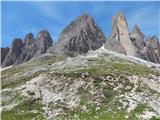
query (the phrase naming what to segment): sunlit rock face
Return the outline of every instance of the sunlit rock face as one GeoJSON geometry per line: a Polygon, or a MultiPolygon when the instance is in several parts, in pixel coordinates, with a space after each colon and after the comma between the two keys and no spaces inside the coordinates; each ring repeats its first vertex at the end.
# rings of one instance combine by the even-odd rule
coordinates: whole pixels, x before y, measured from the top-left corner
{"type": "Polygon", "coordinates": [[[159,42],[157,37],[153,36],[153,37],[147,39],[146,43],[147,45],[147,52],[149,61],[155,62],[156,63],[160,63],[160,47],[159,42]]]}
{"type": "Polygon", "coordinates": [[[43,31],[39,31],[37,36],[36,39],[36,43],[34,44],[36,44],[38,49],[36,53],[36,55],[37,55],[41,54],[46,53],[47,49],[52,46],[52,44],[53,42],[49,32],[46,30],[41,30],[43,31]]]}
{"type": "Polygon", "coordinates": [[[104,34],[102,32],[98,26],[95,23],[92,17],[88,15],[84,14],[78,17],[73,21],[63,30],[59,36],[58,41],[55,45],[51,51],[52,52],[68,52],[81,53],[85,53],[89,51],[87,50],[95,50],[99,48],[103,45],[105,38],[104,34]]]}
{"type": "Polygon", "coordinates": [[[15,64],[19,64],[27,61],[36,56],[40,56],[42,54],[46,53],[47,49],[52,46],[52,39],[48,31],[47,30],[43,30],[39,32],[36,38],[36,40],[34,37],[32,33],[28,33],[25,38],[24,40],[25,40],[24,42],[25,46],[23,47],[22,52],[17,59],[14,64],[17,65],[15,64]]]}
{"type": "Polygon", "coordinates": [[[115,16],[113,16],[112,21],[112,32],[106,43],[105,47],[112,50],[129,55],[136,56],[136,50],[129,36],[128,27],[126,20],[122,12],[120,12],[115,16]],[[113,44],[114,46],[112,47],[106,44],[112,44],[110,43],[115,43],[113,44]]]}
{"type": "Polygon", "coordinates": [[[3,61],[2,67],[4,67],[12,65],[20,54],[24,45],[22,40],[20,39],[15,38],[12,43],[11,48],[8,53],[6,57],[5,58],[4,63],[3,61]]]}
{"type": "Polygon", "coordinates": [[[114,51],[127,55],[134,56],[156,63],[160,63],[160,50],[158,38],[154,36],[155,37],[148,38],[146,39],[144,34],[142,33],[137,25],[135,25],[130,33],[128,31],[128,26],[125,18],[122,12],[120,12],[115,16],[113,16],[112,21],[112,31],[111,35],[107,38],[106,42],[104,45],[104,47],[110,50],[114,51]]]}

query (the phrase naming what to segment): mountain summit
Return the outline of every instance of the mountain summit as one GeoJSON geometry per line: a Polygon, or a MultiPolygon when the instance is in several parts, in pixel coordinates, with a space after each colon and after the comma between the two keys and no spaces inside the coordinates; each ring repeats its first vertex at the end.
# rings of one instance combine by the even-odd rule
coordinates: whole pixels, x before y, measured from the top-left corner
{"type": "Polygon", "coordinates": [[[128,25],[125,17],[123,13],[118,11],[117,15],[113,16],[112,21],[112,31],[109,37],[107,38],[105,37],[103,33],[99,27],[95,22],[92,17],[86,14],[81,14],[83,15],[79,16],[74,20],[67,26],[63,30],[60,34],[58,39],[56,43],[53,45],[52,39],[50,33],[46,30],[39,31],[37,36],[35,39],[32,33],[28,33],[24,39],[24,41],[17,39],[14,40],[12,46],[10,50],[6,49],[1,49],[2,51],[2,62],[1,60],[2,67],[6,67],[6,66],[19,64],[27,61],[34,57],[40,56],[48,52],[50,53],[57,54],[61,53],[75,56],[74,55],[86,53],[90,50],[94,50],[98,49],[103,46],[107,49],[120,53],[130,56],[134,56],[142,59],[156,63],[160,63],[160,45],[157,37],[153,36],[154,37],[146,38],[145,36],[141,31],[137,24],[135,25],[130,33],[129,33],[128,29],[128,25]]]}
{"type": "Polygon", "coordinates": [[[115,16],[113,16],[112,21],[112,32],[111,34],[106,41],[106,42],[104,45],[107,49],[121,53],[126,55],[135,56],[143,59],[149,61],[156,63],[160,63],[160,46],[157,38],[155,37],[148,38],[147,41],[144,34],[142,33],[137,25],[134,26],[130,34],[128,30],[128,25],[124,15],[122,12],[120,12],[115,16]]]}
{"type": "Polygon", "coordinates": [[[109,38],[109,39],[106,43],[106,48],[109,48],[110,49],[110,44],[113,44],[113,40],[114,41],[114,45],[116,45],[115,47],[111,48],[111,50],[117,51],[121,53],[123,53],[127,55],[130,55],[135,56],[136,54],[136,50],[129,36],[128,27],[128,25],[125,18],[123,13],[121,12],[120,12],[115,16],[113,16],[112,21],[112,32],[109,38]]]}
{"type": "Polygon", "coordinates": [[[87,50],[95,50],[99,48],[103,45],[105,38],[104,34],[102,32],[98,26],[95,23],[92,17],[86,14],[84,14],[78,17],[67,26],[60,34],[57,42],[54,47],[53,46],[52,52],[68,52],[81,53],[85,53],[89,51],[87,50]]]}

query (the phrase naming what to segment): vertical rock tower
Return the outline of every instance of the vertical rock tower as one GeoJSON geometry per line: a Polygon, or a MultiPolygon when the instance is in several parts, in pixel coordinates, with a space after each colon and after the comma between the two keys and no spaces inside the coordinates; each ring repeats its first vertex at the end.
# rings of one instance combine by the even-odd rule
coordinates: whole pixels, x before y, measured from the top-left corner
{"type": "MultiPolygon", "coordinates": [[[[122,12],[120,12],[115,16],[113,16],[112,21],[112,32],[109,38],[109,42],[113,42],[114,40],[114,45],[115,45],[117,46],[113,46],[115,47],[111,49],[108,45],[104,45],[107,46],[105,47],[112,50],[115,48],[116,49],[118,49],[119,52],[122,53],[126,54],[127,55],[136,56],[136,50],[129,36],[128,27],[128,25],[124,16],[122,12]]],[[[106,44],[109,44],[107,40],[106,44]]],[[[114,50],[114,51],[118,51],[116,50],[114,50]]]]}

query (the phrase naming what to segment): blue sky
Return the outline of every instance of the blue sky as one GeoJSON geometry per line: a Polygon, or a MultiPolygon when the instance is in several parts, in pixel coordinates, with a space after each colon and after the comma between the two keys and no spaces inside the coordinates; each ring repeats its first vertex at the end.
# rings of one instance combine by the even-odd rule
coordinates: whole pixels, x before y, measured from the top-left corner
{"type": "Polygon", "coordinates": [[[131,2],[109,2],[105,1],[97,2],[90,1],[86,2],[79,1],[75,2],[67,2],[63,1],[57,2],[53,1],[51,2],[32,2],[34,1],[26,2],[6,2],[2,1],[2,22],[1,20],[2,27],[2,36],[1,47],[11,46],[10,45],[13,38],[24,38],[27,33],[32,32],[36,38],[37,32],[43,29],[47,29],[50,33],[54,41],[58,40],[57,39],[59,34],[63,29],[67,25],[78,16],[82,14],[82,13],[86,13],[92,16],[97,24],[99,25],[106,37],[111,33],[111,25],[112,27],[111,21],[113,16],[119,11],[123,11],[127,20],[130,32],[133,26],[133,25],[137,24],[141,30],[147,37],[155,35],[160,39],[160,2],[131,2]]]}

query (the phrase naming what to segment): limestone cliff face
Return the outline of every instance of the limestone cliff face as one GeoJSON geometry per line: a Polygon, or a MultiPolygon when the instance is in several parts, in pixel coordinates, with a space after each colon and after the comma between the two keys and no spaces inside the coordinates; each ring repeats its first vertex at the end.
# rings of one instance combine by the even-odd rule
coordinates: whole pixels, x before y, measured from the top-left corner
{"type": "Polygon", "coordinates": [[[10,49],[7,47],[5,48],[1,48],[1,66],[3,62],[8,53],[10,49]]]}
{"type": "Polygon", "coordinates": [[[122,12],[120,12],[115,16],[113,16],[112,21],[112,31],[109,37],[106,39],[103,33],[96,23],[95,22],[92,17],[86,14],[79,16],[74,20],[67,26],[63,30],[60,34],[57,42],[54,46],[50,33],[46,30],[43,30],[39,31],[37,36],[35,39],[32,33],[28,33],[24,39],[23,41],[20,39],[15,39],[13,40],[11,48],[9,49],[2,48],[1,51],[1,63],[2,67],[6,67],[6,66],[19,64],[27,61],[34,57],[40,56],[41,54],[45,54],[46,52],[57,53],[63,53],[72,55],[73,54],[79,54],[86,53],[90,50],[95,50],[99,48],[104,45],[104,47],[110,50],[118,52],[127,55],[131,56],[135,56],[155,63],[160,63],[160,46],[158,38],[154,36],[147,39],[146,38],[144,34],[142,33],[137,25],[135,25],[130,33],[129,33],[128,29],[128,25],[126,20],[125,17],[122,12]]]}
{"type": "Polygon", "coordinates": [[[25,38],[24,40],[25,45],[22,50],[22,53],[19,55],[14,64],[17,65],[15,64],[19,64],[27,61],[36,56],[40,56],[42,54],[46,53],[47,49],[52,46],[52,39],[48,31],[47,30],[43,30],[39,32],[36,39],[34,37],[32,33],[28,33],[25,38]]]}
{"type": "Polygon", "coordinates": [[[147,39],[146,43],[147,49],[146,49],[148,57],[148,60],[156,63],[160,63],[160,47],[159,42],[157,37],[153,36],[153,37],[147,39]]]}
{"type": "MultiPolygon", "coordinates": [[[[113,42],[116,43],[116,48],[115,46],[112,50],[111,48],[112,51],[115,47],[115,50],[113,51],[117,51],[117,48],[119,52],[122,53],[126,54],[127,55],[136,56],[136,50],[129,36],[128,27],[126,20],[122,12],[120,12],[115,16],[113,16],[112,21],[112,32],[108,40],[109,40],[109,42],[106,42],[106,44],[112,43],[111,42],[111,41],[115,41],[113,42]]],[[[106,48],[111,49],[107,46],[109,45],[105,45],[106,48]]]]}
{"type": "Polygon", "coordinates": [[[146,60],[156,63],[160,63],[160,47],[159,43],[158,38],[154,36],[150,38],[147,38],[147,41],[144,35],[140,30],[137,25],[135,25],[132,30],[130,34],[130,37],[137,51],[137,57],[139,57],[146,60]]]}
{"type": "Polygon", "coordinates": [[[137,25],[135,25],[132,30],[130,34],[130,37],[135,47],[140,50],[143,50],[146,45],[144,44],[146,44],[145,41],[145,37],[143,33],[142,33],[137,25]]]}
{"type": "Polygon", "coordinates": [[[135,25],[130,33],[128,31],[128,26],[125,18],[122,12],[120,12],[115,16],[113,16],[112,21],[112,32],[111,34],[106,41],[106,42],[104,45],[105,48],[118,52],[124,54],[138,57],[143,59],[146,60],[157,63],[160,63],[160,50],[158,38],[154,37],[148,38],[146,41],[145,35],[142,33],[137,25],[135,25]]]}
{"type": "MultiPolygon", "coordinates": [[[[16,65],[27,61],[34,57],[39,56],[42,54],[46,53],[47,49],[52,46],[52,39],[48,31],[47,30],[44,30],[40,31],[35,39],[32,33],[28,33],[24,39],[24,44],[23,41],[20,39],[15,39],[13,40],[11,48],[8,53],[4,52],[2,52],[8,54],[6,55],[3,54],[1,62],[3,62],[2,65],[2,67],[6,67],[12,65],[16,65]]],[[[3,49],[2,51],[4,51],[3,49]]]]}
{"type": "Polygon", "coordinates": [[[58,41],[55,45],[51,51],[54,52],[64,52],[81,53],[85,53],[89,50],[95,50],[99,48],[103,45],[105,38],[105,37],[101,30],[100,29],[95,23],[92,17],[88,15],[84,14],[84,15],[78,17],[73,21],[63,30],[59,36],[58,41]]]}
{"type": "Polygon", "coordinates": [[[2,63],[2,67],[10,66],[11,65],[15,62],[17,58],[20,54],[24,45],[22,40],[20,39],[14,39],[12,43],[11,48],[8,53],[4,60],[3,65],[2,63]]]}
{"type": "Polygon", "coordinates": [[[28,33],[24,39],[24,48],[23,46],[22,51],[20,55],[19,55],[14,63],[14,65],[22,63],[27,61],[32,58],[35,53],[37,49],[34,44],[35,44],[35,40],[33,34],[32,33],[28,33]]]}
{"type": "Polygon", "coordinates": [[[38,55],[46,53],[47,49],[52,46],[52,44],[53,42],[49,32],[46,30],[41,30],[43,31],[39,31],[37,36],[36,39],[35,43],[37,47],[37,50],[35,55],[38,56],[38,55]]]}

